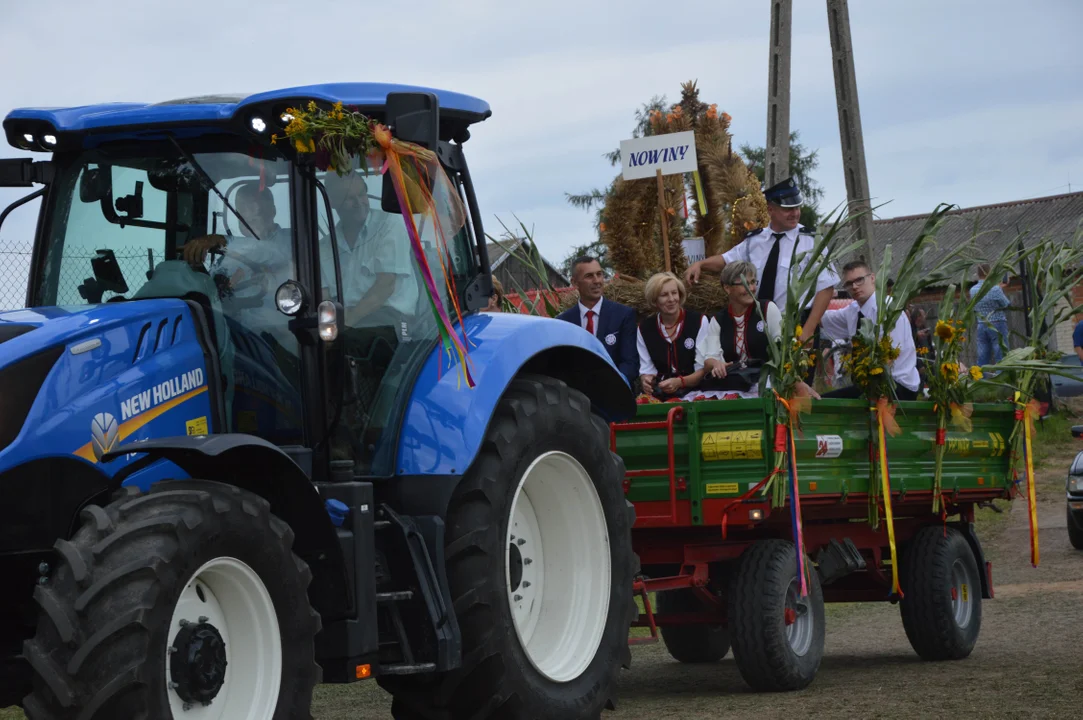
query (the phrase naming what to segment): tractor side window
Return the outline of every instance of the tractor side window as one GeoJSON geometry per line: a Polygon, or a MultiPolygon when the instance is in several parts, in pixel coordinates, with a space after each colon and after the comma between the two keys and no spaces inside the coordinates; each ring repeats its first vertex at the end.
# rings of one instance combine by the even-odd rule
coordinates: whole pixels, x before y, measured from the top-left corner
{"type": "Polygon", "coordinates": [[[155,189],[148,181],[147,172],[139,168],[116,165],[103,166],[89,163],[80,169],[66,222],[68,230],[63,242],[51,244],[47,263],[58,270],[51,276],[53,296],[48,304],[61,306],[103,302],[119,295],[129,296],[141,288],[156,264],[164,259],[163,229],[123,223],[128,216],[136,215],[140,221],[164,223],[166,210],[166,193],[155,189]],[[104,197],[95,197],[93,186],[111,189],[104,197]],[[94,262],[111,266],[109,270],[95,272],[94,262]]]}

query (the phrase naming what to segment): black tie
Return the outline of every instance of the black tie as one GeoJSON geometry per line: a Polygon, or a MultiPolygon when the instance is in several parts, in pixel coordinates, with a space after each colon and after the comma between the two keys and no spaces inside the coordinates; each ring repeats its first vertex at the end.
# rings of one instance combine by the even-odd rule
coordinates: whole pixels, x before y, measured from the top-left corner
{"type": "Polygon", "coordinates": [[[774,243],[770,252],[765,266],[763,272],[757,295],[758,299],[762,301],[769,301],[774,299],[776,279],[780,247],[780,239],[785,237],[785,233],[773,233],[774,243]]]}

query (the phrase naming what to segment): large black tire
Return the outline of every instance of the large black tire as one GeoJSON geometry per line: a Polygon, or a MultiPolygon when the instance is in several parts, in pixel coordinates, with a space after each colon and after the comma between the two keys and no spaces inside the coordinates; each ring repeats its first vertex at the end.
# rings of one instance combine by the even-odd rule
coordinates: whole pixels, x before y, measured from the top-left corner
{"type": "MultiPolygon", "coordinates": [[[[291,550],[294,536],[289,526],[271,514],[267,501],[235,487],[210,481],[180,480],[157,483],[146,495],[129,490],[107,507],[89,506],[81,512],[82,525],[71,540],[56,542],[59,564],[49,584],[36,587],[35,598],[42,611],[35,637],[25,643],[24,653],[34,671],[34,691],[23,700],[29,720],[116,720],[120,718],[171,719],[166,650],[176,641],[177,629],[170,627],[177,600],[197,570],[214,558],[231,557],[244,563],[256,573],[270,595],[279,625],[282,655],[281,683],[273,720],[308,718],[313,688],[321,676],[314,658],[314,638],[320,628],[320,618],[310,606],[306,595],[312,572],[291,550]]],[[[228,656],[228,662],[239,668],[247,659],[228,656]]]]}
{"type": "Polygon", "coordinates": [[[462,667],[456,671],[429,678],[390,678],[380,683],[394,695],[392,712],[395,718],[456,718],[516,720],[565,720],[598,718],[607,706],[612,706],[618,670],[631,664],[627,637],[636,608],[631,590],[637,565],[629,537],[635,514],[622,492],[623,462],[609,450],[608,426],[591,412],[590,400],[562,382],[543,376],[524,376],[512,382],[496,409],[477,459],[454,492],[447,515],[447,576],[462,637],[462,667]],[[607,527],[612,578],[609,602],[599,647],[584,671],[566,682],[552,682],[535,668],[519,641],[508,597],[507,567],[510,507],[521,477],[535,459],[551,450],[568,454],[585,468],[598,495],[607,527]]]}
{"type": "Polygon", "coordinates": [[[1066,508],[1067,516],[1067,527],[1069,539],[1072,546],[1078,550],[1083,550],[1083,527],[1080,523],[1083,519],[1079,522],[1074,518],[1071,508],[1066,508]]]}
{"type": "Polygon", "coordinates": [[[921,658],[932,661],[961,659],[970,655],[980,632],[981,618],[981,581],[975,556],[965,537],[957,529],[929,526],[918,531],[906,550],[902,564],[900,612],[906,634],[913,648],[921,658]],[[969,613],[957,609],[969,606],[969,613]]]}
{"type": "MultiPolygon", "coordinates": [[[[663,641],[671,657],[680,662],[689,664],[717,662],[726,656],[730,648],[730,641],[727,629],[722,626],[687,626],[661,627],[660,631],[663,641]]],[[[659,614],[703,611],[704,607],[694,590],[686,589],[661,592],[657,594],[657,610],[659,614]]]]}
{"type": "Polygon", "coordinates": [[[729,591],[729,628],[735,662],[745,682],[756,691],[766,692],[799,690],[809,685],[815,677],[823,655],[825,632],[824,602],[818,574],[808,560],[809,575],[808,596],[794,601],[792,583],[799,589],[795,545],[787,540],[770,539],[755,542],[741,554],[729,591]],[[796,639],[797,649],[791,643],[790,635],[799,623],[812,622],[803,642],[796,639]],[[796,611],[787,625],[787,598],[790,594],[790,611],[796,611]]]}

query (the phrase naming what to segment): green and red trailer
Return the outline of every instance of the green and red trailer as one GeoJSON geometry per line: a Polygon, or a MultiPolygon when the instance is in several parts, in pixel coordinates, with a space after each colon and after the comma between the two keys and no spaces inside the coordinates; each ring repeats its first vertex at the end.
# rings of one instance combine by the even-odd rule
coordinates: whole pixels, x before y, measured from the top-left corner
{"type": "Polygon", "coordinates": [[[992,570],[974,528],[978,506],[1015,495],[1010,440],[1017,418],[1011,403],[974,404],[970,430],[939,432],[932,401],[899,402],[895,416],[900,432],[886,438],[892,522],[878,468],[879,436],[876,412],[865,399],[815,399],[793,435],[794,475],[776,470],[777,437],[776,402],[761,398],[641,404],[634,420],[610,425],[611,447],[625,461],[624,493],[637,510],[632,543],[642,565],[634,586],[642,608],[635,626],[649,628],[649,635],[632,633],[631,644],[662,640],[673,657],[681,662],[714,662],[731,650],[743,679],[759,691],[796,690],[812,682],[824,651],[824,602],[898,602],[906,634],[917,654],[927,660],[962,659],[971,653],[980,630],[982,601],[993,597],[992,570]],[[933,510],[937,439],[944,445],[939,509],[933,510]],[[796,487],[780,505],[768,490],[773,479],[796,487]],[[797,547],[804,546],[804,563],[798,563],[797,547]]]}

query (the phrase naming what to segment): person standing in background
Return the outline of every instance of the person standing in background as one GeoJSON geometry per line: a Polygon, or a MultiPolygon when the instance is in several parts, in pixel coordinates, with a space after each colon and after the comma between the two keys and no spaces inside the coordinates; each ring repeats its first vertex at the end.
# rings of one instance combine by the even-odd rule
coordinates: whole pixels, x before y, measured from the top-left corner
{"type": "MultiPolygon", "coordinates": [[[[1007,319],[1003,310],[1012,304],[1004,292],[1005,282],[996,286],[991,288],[975,306],[975,312],[978,324],[977,329],[978,353],[977,364],[982,365],[999,362],[1002,358],[1001,340],[1008,337],[1007,319]]],[[[981,263],[977,269],[978,281],[969,291],[970,298],[974,298],[988,278],[990,267],[989,263],[981,263]]]]}

